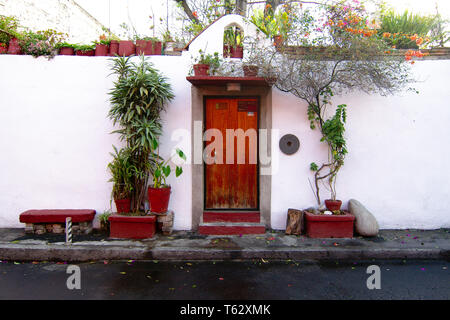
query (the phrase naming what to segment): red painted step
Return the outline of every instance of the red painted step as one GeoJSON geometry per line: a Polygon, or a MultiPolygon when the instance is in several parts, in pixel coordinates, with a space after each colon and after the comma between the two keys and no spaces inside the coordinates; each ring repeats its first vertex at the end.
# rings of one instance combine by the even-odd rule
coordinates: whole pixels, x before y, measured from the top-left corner
{"type": "Polygon", "coordinates": [[[203,214],[203,222],[207,223],[214,222],[245,222],[260,223],[260,212],[256,211],[238,211],[240,212],[232,211],[205,211],[203,214]]]}
{"type": "Polygon", "coordinates": [[[242,223],[217,222],[213,223],[202,223],[199,225],[198,232],[199,234],[210,235],[229,235],[252,234],[265,234],[266,230],[265,229],[265,225],[262,223],[242,223]]]}

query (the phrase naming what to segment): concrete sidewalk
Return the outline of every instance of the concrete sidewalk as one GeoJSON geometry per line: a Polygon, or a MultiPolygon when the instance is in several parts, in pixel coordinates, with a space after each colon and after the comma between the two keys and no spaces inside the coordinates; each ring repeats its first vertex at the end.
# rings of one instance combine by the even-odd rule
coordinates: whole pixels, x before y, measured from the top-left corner
{"type": "Polygon", "coordinates": [[[76,262],[106,260],[248,260],[256,259],[275,260],[358,260],[381,259],[450,259],[450,229],[426,230],[381,230],[377,237],[369,238],[357,237],[349,239],[313,239],[302,236],[285,235],[283,231],[271,231],[263,235],[221,236],[205,236],[190,232],[178,231],[169,236],[158,234],[153,238],[144,240],[125,240],[109,239],[104,235],[98,234],[75,237],[73,245],[64,244],[64,235],[51,235],[41,236],[24,234],[24,229],[17,229],[0,229],[0,260],[29,261],[59,261],[76,262]]]}

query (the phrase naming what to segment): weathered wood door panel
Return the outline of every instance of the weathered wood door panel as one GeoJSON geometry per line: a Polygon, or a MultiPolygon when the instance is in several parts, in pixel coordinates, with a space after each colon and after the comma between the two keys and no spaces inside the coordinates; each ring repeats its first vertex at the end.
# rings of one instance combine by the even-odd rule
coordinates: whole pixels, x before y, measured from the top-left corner
{"type": "Polygon", "coordinates": [[[206,142],[206,150],[214,150],[209,152],[211,163],[206,163],[205,178],[205,209],[258,209],[258,180],[257,151],[258,139],[257,135],[258,123],[258,101],[254,99],[235,98],[231,99],[227,98],[223,99],[210,98],[206,100],[206,117],[205,130],[215,137],[206,142]],[[223,138],[222,145],[215,139],[219,139],[223,138]]]}

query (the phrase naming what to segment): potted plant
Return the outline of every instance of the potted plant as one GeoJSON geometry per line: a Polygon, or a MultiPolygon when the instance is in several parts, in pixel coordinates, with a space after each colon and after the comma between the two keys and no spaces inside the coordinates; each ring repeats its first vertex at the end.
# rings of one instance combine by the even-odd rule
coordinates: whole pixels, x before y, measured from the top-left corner
{"type": "Polygon", "coordinates": [[[199,50],[199,55],[195,60],[193,67],[194,72],[195,76],[206,76],[215,74],[216,70],[220,67],[221,61],[217,52],[214,52],[214,54],[206,54],[201,50],[199,50]]]}
{"type": "Polygon", "coordinates": [[[243,57],[243,49],[242,40],[243,36],[241,31],[240,30],[240,29],[234,26],[234,27],[227,28],[224,32],[224,57],[238,58],[242,59],[243,57]]]}
{"type": "Polygon", "coordinates": [[[109,217],[111,216],[111,212],[107,211],[106,211],[99,216],[100,228],[101,231],[109,234],[110,228],[109,217]]]}
{"type": "Polygon", "coordinates": [[[353,238],[353,233],[355,216],[351,215],[349,212],[337,210],[333,212],[329,211],[316,211],[315,213],[310,210],[305,210],[305,228],[308,237],[315,238],[353,238]]]}
{"type": "Polygon", "coordinates": [[[109,56],[109,48],[111,41],[111,39],[108,39],[104,34],[100,36],[98,41],[95,41],[95,56],[109,56]]]}
{"type": "Polygon", "coordinates": [[[259,53],[257,45],[258,44],[254,41],[246,41],[246,46],[248,49],[246,53],[246,55],[242,62],[242,66],[244,75],[246,77],[256,77],[258,74],[259,68],[258,64],[260,63],[259,53]]]}
{"type": "Polygon", "coordinates": [[[75,44],[71,44],[66,42],[61,42],[56,45],[56,47],[59,51],[59,55],[74,55],[76,46],[75,44]]]}
{"type": "Polygon", "coordinates": [[[114,200],[118,213],[124,213],[131,212],[131,193],[133,190],[133,175],[135,168],[132,157],[132,151],[128,148],[124,148],[119,150],[113,145],[114,153],[111,153],[113,160],[108,165],[108,169],[111,175],[110,182],[113,182],[112,197],[114,200]]]}
{"type": "Polygon", "coordinates": [[[95,54],[95,44],[90,44],[92,45],[76,45],[75,48],[75,52],[77,56],[94,56],[95,54]]]}
{"type": "MultiPolygon", "coordinates": [[[[167,160],[161,159],[158,154],[158,158],[162,160],[156,162],[155,170],[153,174],[153,185],[148,187],[148,196],[150,211],[156,213],[166,213],[168,210],[168,206],[170,198],[171,186],[166,184],[166,179],[172,171],[169,162],[173,157],[174,155],[167,160]]],[[[186,160],[186,157],[182,150],[176,148],[176,153],[181,159],[186,160]]],[[[176,165],[175,174],[178,178],[182,173],[182,167],[176,165]]]]}
{"type": "Polygon", "coordinates": [[[10,16],[6,16],[0,15],[0,42],[1,44],[0,49],[1,53],[20,54],[21,50],[19,45],[19,41],[18,39],[20,36],[18,29],[19,26],[18,21],[15,17],[10,16]],[[11,49],[8,48],[11,46],[11,49]]]}
{"type": "Polygon", "coordinates": [[[173,52],[175,47],[175,43],[173,39],[169,30],[168,30],[163,34],[164,52],[164,53],[171,52],[173,52]]]}

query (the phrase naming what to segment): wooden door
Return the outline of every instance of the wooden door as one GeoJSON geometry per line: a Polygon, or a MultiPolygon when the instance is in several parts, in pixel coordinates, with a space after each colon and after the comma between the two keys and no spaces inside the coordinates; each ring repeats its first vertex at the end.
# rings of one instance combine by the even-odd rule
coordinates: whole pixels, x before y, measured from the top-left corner
{"type": "Polygon", "coordinates": [[[205,144],[206,159],[205,168],[205,209],[258,209],[258,152],[258,114],[259,108],[257,99],[235,98],[225,98],[221,99],[209,98],[206,102],[205,130],[209,139],[205,144]],[[222,138],[222,144],[216,141],[222,138]]]}

